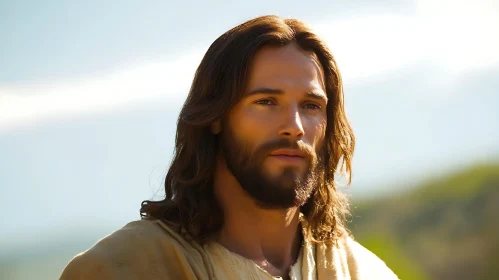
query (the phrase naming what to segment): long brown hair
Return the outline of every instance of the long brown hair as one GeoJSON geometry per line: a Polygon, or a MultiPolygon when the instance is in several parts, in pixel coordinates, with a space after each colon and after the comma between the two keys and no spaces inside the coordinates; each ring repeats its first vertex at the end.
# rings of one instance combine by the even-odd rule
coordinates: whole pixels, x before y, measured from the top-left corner
{"type": "Polygon", "coordinates": [[[344,112],[343,89],[340,73],[333,56],[323,41],[302,22],[295,19],[285,19],[275,16],[263,16],[248,21],[228,31],[214,41],[203,58],[197,70],[188,96],[178,118],[174,157],[165,180],[165,199],[161,201],[143,201],[140,212],[143,219],[158,219],[178,226],[196,241],[203,243],[213,238],[222,227],[224,219],[223,213],[215,197],[212,186],[217,152],[217,136],[210,131],[211,124],[222,119],[241,98],[246,86],[251,62],[257,51],[264,46],[283,46],[294,42],[304,50],[314,52],[324,71],[326,92],[328,96],[325,155],[326,157],[324,180],[319,183],[309,199],[301,209],[305,220],[304,225],[307,236],[314,242],[335,242],[346,230],[345,219],[349,212],[348,202],[345,196],[337,190],[334,180],[336,172],[343,171],[350,179],[351,171],[351,163],[355,142],[353,132],[344,112]]]}

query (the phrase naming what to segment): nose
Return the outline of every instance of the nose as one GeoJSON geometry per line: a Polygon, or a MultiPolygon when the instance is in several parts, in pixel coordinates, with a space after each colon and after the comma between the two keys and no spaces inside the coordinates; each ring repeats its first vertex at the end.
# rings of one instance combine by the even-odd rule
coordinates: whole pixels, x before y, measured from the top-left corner
{"type": "Polygon", "coordinates": [[[287,108],[282,110],[282,119],[281,126],[279,130],[279,136],[283,137],[295,139],[296,138],[301,139],[304,135],[304,130],[302,120],[298,106],[290,106],[287,108]]]}

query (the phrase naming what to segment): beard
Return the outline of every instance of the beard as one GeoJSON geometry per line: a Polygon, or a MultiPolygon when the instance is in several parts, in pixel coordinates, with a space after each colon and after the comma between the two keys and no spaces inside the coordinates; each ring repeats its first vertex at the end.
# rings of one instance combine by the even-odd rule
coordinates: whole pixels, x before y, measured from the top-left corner
{"type": "Polygon", "coordinates": [[[243,189],[255,202],[260,207],[266,209],[279,209],[295,207],[299,207],[305,204],[317,185],[318,179],[323,178],[324,168],[324,160],[323,156],[318,157],[317,154],[324,154],[315,152],[309,145],[307,145],[302,142],[293,142],[284,138],[264,143],[253,149],[250,143],[236,139],[231,131],[227,127],[222,131],[221,140],[222,150],[224,159],[229,170],[240,184],[243,189]],[[264,161],[268,158],[268,154],[277,149],[297,149],[307,153],[305,172],[300,172],[300,168],[296,166],[289,166],[282,169],[279,174],[270,174],[264,167],[264,161]]]}

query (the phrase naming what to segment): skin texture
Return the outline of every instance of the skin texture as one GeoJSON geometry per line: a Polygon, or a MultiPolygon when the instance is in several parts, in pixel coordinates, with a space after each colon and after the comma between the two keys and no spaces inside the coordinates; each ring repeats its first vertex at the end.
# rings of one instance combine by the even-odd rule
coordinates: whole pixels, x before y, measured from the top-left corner
{"type": "Polygon", "coordinates": [[[214,192],[224,212],[224,225],[216,241],[228,249],[253,261],[272,275],[287,279],[290,267],[296,262],[302,241],[298,218],[300,207],[314,190],[314,177],[309,175],[319,171],[322,167],[320,163],[320,151],[324,142],[327,118],[326,111],[327,99],[324,87],[322,70],[314,54],[300,49],[295,43],[281,47],[265,47],[259,50],[252,62],[246,94],[230,112],[225,122],[212,124],[212,132],[221,134],[222,148],[218,157],[214,180],[214,192]],[[248,170],[245,165],[252,165],[255,177],[262,180],[245,180],[236,174],[234,166],[228,167],[229,163],[240,167],[239,171],[248,170]],[[271,152],[284,147],[302,152],[302,157],[276,156],[271,152]],[[256,182],[263,182],[257,186],[251,184],[256,182]]]}

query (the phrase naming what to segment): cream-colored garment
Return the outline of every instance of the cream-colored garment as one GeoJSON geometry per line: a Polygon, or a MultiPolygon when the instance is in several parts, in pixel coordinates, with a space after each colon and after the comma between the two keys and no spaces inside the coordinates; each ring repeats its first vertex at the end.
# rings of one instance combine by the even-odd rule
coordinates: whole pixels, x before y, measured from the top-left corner
{"type": "MultiPolygon", "coordinates": [[[[273,277],[250,260],[232,252],[216,242],[212,242],[201,246],[197,243],[186,239],[159,220],[152,221],[141,220],[132,222],[101,240],[91,248],[73,258],[64,270],[60,278],[61,280],[74,279],[91,279],[95,280],[112,279],[134,280],[145,279],[206,279],[229,280],[237,279],[258,280],[274,280],[279,278],[273,277]]],[[[329,246],[322,244],[315,244],[305,241],[296,264],[291,267],[289,278],[299,280],[314,280],[333,279],[340,280],[353,279],[398,279],[392,271],[376,256],[349,237],[341,238],[337,246],[329,246]]]]}

